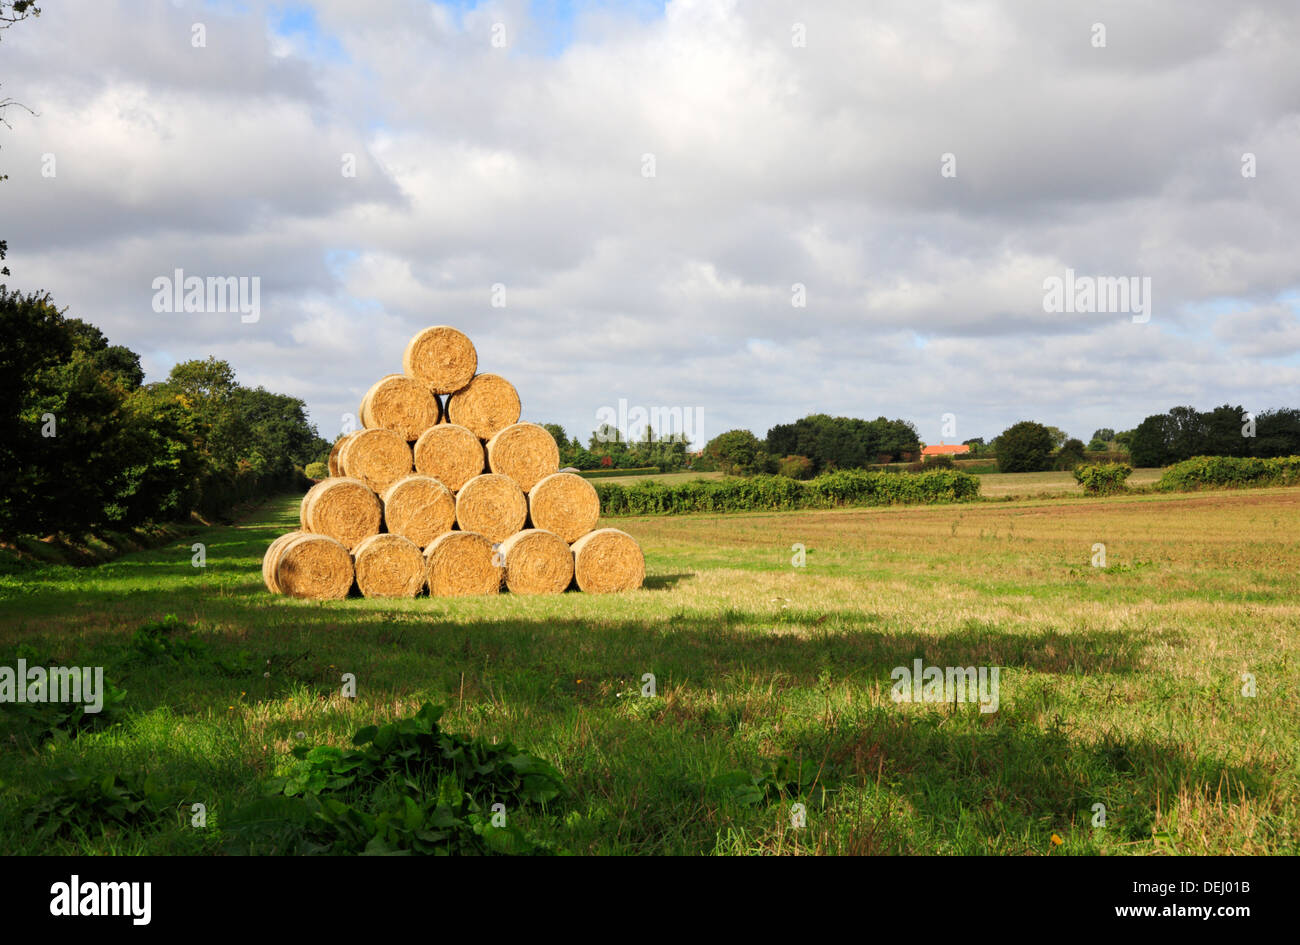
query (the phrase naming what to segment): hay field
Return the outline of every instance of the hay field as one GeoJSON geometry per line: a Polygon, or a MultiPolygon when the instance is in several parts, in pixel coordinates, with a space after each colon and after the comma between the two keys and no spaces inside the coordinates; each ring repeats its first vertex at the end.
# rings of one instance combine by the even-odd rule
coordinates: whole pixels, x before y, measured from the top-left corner
{"type": "Polygon", "coordinates": [[[344,746],[357,728],[437,701],[449,730],[505,738],[556,763],[575,793],[572,802],[524,824],[563,851],[615,853],[1300,854],[1300,725],[1296,668],[1300,660],[1300,489],[1089,499],[1076,498],[940,507],[610,519],[641,541],[647,556],[646,590],[625,595],[307,602],[265,595],[258,564],[267,543],[294,524],[299,496],[276,501],[237,526],[208,529],[174,545],[85,570],[57,567],[0,576],[0,666],[17,656],[104,666],[107,679],[128,692],[116,726],[34,751],[1,732],[0,848],[7,852],[210,853],[221,850],[220,815],[255,795],[258,780],[285,771],[300,740],[344,746]],[[187,808],[152,825],[103,831],[94,819],[54,840],[36,841],[21,819],[57,770],[69,765],[99,774],[147,770],[164,783],[194,782],[191,794],[215,813],[205,831],[190,828],[187,808]],[[898,704],[890,699],[891,670],[920,658],[928,665],[1000,666],[999,711],[981,714],[973,704],[898,704]],[[151,659],[132,639],[140,625],[173,613],[206,655],[192,659],[151,659]],[[773,765],[786,772],[807,762],[827,796],[771,790],[773,765]],[[807,827],[791,829],[791,796],[807,800],[807,827]],[[342,698],[338,681],[345,671],[356,674],[357,700],[342,698]],[[192,568],[192,541],[207,543],[207,568],[192,568]],[[657,696],[639,696],[645,673],[656,675],[657,696]],[[1091,566],[1096,542],[1106,545],[1106,568],[1091,566]],[[1106,805],[1106,827],[1092,826],[1096,803],[1106,805]],[[791,566],[796,542],[806,549],[806,567],[791,566]],[[1255,679],[1256,695],[1242,696],[1243,672],[1255,679]]]}

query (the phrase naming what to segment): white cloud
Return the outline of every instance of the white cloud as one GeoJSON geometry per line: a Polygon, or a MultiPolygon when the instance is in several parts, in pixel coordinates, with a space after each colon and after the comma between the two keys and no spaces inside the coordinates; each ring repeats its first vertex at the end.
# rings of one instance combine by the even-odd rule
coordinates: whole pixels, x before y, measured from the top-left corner
{"type": "Polygon", "coordinates": [[[600,405],[698,406],[711,432],[744,425],[758,432],[811,411],[910,418],[930,437],[943,412],[958,413],[961,438],[992,434],[1029,416],[1085,437],[1097,426],[1125,427],[1177,403],[1288,404],[1298,371],[1281,359],[1300,350],[1294,312],[1279,301],[1298,288],[1294,259],[1300,216],[1300,74],[1292,65],[1300,11],[1282,1],[1067,5],[1007,2],[672,2],[658,19],[604,7],[577,18],[574,43],[556,56],[524,0],[486,3],[464,14],[416,0],[313,4],[322,36],[277,35],[278,7],[65,0],[4,35],[5,92],[38,108],[40,118],[10,112],[14,132],[0,131],[0,216],[17,287],[50,289],[58,302],[143,354],[154,378],[172,357],[228,356],[243,379],[304,397],[327,435],[375,378],[399,369],[404,339],[427,323],[456,323],[476,339],[484,368],[505,373],[520,387],[527,417],[556,420],[584,438],[600,405]],[[264,319],[252,327],[220,316],[158,316],[148,308],[150,279],[180,266],[189,274],[262,274],[264,319]],[[1112,316],[1045,314],[1042,280],[1070,268],[1082,274],[1151,276],[1156,307],[1147,326],[1112,316]],[[1239,314],[1212,319],[1206,306],[1235,297],[1239,314]],[[1107,23],[1107,48],[1090,45],[1091,23],[1107,23]],[[190,46],[190,25],[208,25],[207,48],[190,46]],[[1241,154],[1256,153],[1258,177],[1241,177],[1241,154]],[[793,283],[807,285],[807,308],[791,307],[793,283]],[[507,24],[508,48],[490,45],[496,22],[507,24]],[[43,154],[57,156],[58,177],[41,177],[43,154]],[[506,285],[507,307],[490,306],[492,284],[506,285]],[[356,154],[356,178],[339,173],[343,153],[356,154]],[[956,155],[957,177],[939,175],[945,152],[956,155]],[[791,45],[794,23],[806,26],[807,47],[791,45]],[[656,176],[642,177],[644,153],[655,154],[656,176]]]}

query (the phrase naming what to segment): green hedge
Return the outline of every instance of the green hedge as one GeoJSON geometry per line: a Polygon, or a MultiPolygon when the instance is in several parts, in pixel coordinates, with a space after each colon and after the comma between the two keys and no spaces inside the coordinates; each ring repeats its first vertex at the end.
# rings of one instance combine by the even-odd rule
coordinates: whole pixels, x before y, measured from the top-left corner
{"type": "Polygon", "coordinates": [[[969,500],[979,497],[979,478],[952,470],[938,470],[914,475],[847,470],[825,474],[804,482],[772,475],[716,480],[698,480],[669,484],[654,481],[629,485],[607,483],[595,485],[601,500],[601,512],[605,515],[783,510],[900,504],[920,504],[969,500]]]}
{"type": "Polygon", "coordinates": [[[1124,463],[1103,463],[1101,464],[1082,464],[1075,467],[1073,471],[1074,478],[1082,486],[1085,493],[1096,495],[1109,495],[1124,492],[1127,488],[1126,481],[1132,472],[1132,467],[1124,463]]]}
{"type": "Polygon", "coordinates": [[[614,468],[581,471],[577,474],[585,478],[590,479],[627,476],[635,476],[657,474],[661,472],[660,467],[650,467],[614,468]]]}
{"type": "Polygon", "coordinates": [[[1156,489],[1167,491],[1191,491],[1208,488],[1256,487],[1261,486],[1287,486],[1300,484],[1300,456],[1268,458],[1198,456],[1175,464],[1166,470],[1157,484],[1156,489]]]}

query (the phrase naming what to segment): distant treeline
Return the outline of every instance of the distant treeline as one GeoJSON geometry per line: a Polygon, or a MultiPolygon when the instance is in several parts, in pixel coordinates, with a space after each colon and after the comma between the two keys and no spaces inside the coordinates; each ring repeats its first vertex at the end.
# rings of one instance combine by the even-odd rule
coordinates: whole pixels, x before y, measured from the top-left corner
{"type": "Polygon", "coordinates": [[[1269,458],[1300,454],[1300,410],[1289,408],[1267,410],[1254,415],[1241,406],[1223,405],[1203,413],[1190,406],[1174,407],[1166,413],[1149,416],[1133,431],[1130,447],[1132,465],[1142,467],[1166,466],[1198,456],[1250,457],[1269,458]]]}
{"type": "Polygon", "coordinates": [[[139,355],[124,346],[112,345],[99,329],[83,320],[65,317],[45,294],[17,294],[0,288],[0,397],[0,536],[79,534],[101,527],[129,527],[145,522],[183,519],[195,510],[212,518],[238,502],[301,485],[303,465],[328,453],[329,445],[306,419],[305,406],[299,399],[239,385],[229,364],[213,358],[176,364],[166,381],[145,385],[139,355]]]}

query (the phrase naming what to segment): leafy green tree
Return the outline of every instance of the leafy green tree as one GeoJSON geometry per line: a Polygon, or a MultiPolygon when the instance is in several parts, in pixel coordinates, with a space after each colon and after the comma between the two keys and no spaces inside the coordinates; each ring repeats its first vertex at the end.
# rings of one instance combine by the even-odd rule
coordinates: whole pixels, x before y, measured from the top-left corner
{"type": "Polygon", "coordinates": [[[1163,467],[1174,462],[1171,446],[1172,438],[1170,430],[1171,423],[1168,414],[1149,415],[1132,432],[1130,443],[1130,455],[1134,467],[1163,467]]]}
{"type": "Polygon", "coordinates": [[[1084,462],[1084,444],[1078,438],[1070,438],[1065,443],[1055,455],[1053,463],[1055,470],[1072,470],[1084,462]]]}
{"type": "Polygon", "coordinates": [[[769,471],[774,465],[762,442],[750,431],[737,429],[723,433],[709,441],[704,448],[704,454],[728,475],[747,475],[769,471]]]}
{"type": "Polygon", "coordinates": [[[1244,421],[1245,408],[1239,405],[1233,406],[1226,404],[1201,414],[1201,431],[1202,435],[1201,450],[1205,455],[1240,457],[1251,455],[1251,440],[1241,434],[1244,421]]]}
{"type": "Polygon", "coordinates": [[[1070,438],[1068,433],[1057,427],[1051,425],[1046,427],[1052,440],[1053,448],[1059,450],[1070,438]]]}
{"type": "Polygon", "coordinates": [[[1291,407],[1262,411],[1256,418],[1256,437],[1247,438],[1251,446],[1252,455],[1265,458],[1300,455],[1300,411],[1291,407]]]}
{"type": "Polygon", "coordinates": [[[1052,464],[1053,436],[1048,427],[1032,421],[1021,421],[1003,431],[998,438],[998,467],[1001,472],[1032,472],[1049,470],[1052,464]]]}

